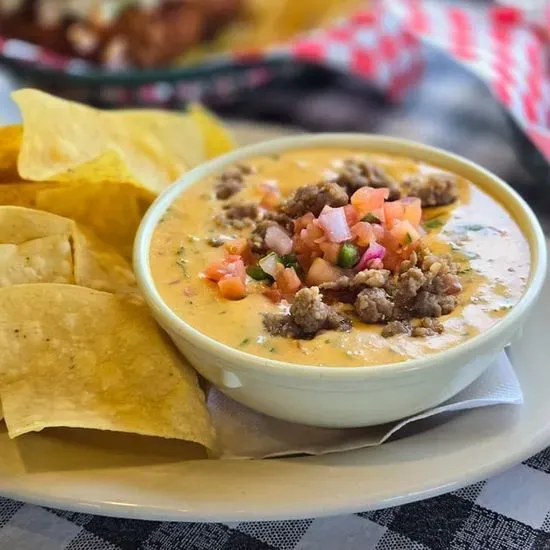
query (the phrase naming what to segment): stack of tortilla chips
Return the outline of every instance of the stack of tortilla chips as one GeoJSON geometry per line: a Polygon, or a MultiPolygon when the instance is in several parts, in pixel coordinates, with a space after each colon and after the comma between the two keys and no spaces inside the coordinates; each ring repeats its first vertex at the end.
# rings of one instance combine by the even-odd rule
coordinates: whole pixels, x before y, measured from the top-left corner
{"type": "Polygon", "coordinates": [[[130,263],[132,242],[141,217],[153,199],[187,169],[232,147],[231,138],[209,114],[196,105],[183,115],[155,111],[129,111],[105,112],[56,98],[35,90],[22,90],[13,94],[23,116],[23,125],[0,128],[0,386],[0,420],[3,416],[11,438],[48,427],[75,427],[117,431],[187,440],[214,449],[215,437],[195,372],[184,362],[150,316],[137,290],[130,263]]]}

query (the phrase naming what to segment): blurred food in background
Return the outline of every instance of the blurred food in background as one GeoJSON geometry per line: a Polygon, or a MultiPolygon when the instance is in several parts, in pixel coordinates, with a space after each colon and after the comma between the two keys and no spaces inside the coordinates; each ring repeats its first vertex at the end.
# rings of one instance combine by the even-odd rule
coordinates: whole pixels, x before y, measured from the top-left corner
{"type": "Polygon", "coordinates": [[[5,38],[14,38],[40,45],[60,54],[83,59],[102,65],[116,68],[131,65],[145,68],[158,67],[173,63],[182,63],[226,50],[245,50],[280,43],[301,32],[322,26],[339,16],[345,15],[364,4],[366,0],[0,0],[0,35],[5,38]]]}

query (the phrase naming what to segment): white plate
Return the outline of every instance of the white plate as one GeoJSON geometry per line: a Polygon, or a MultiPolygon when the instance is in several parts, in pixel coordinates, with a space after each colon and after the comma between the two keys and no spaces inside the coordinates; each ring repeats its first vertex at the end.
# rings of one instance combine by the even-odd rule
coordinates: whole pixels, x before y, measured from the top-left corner
{"type": "Polygon", "coordinates": [[[547,319],[550,315],[550,277],[538,305],[520,340],[512,344],[511,355],[525,394],[525,404],[520,407],[503,406],[464,412],[420,433],[374,448],[326,456],[256,461],[182,460],[190,451],[180,443],[116,434],[105,434],[82,430],[52,430],[10,441],[4,427],[0,427],[0,495],[38,504],[83,512],[144,519],[199,521],[234,521],[297,518],[341,514],[402,504],[454,490],[487,477],[527,458],[550,444],[550,416],[547,319]]]}

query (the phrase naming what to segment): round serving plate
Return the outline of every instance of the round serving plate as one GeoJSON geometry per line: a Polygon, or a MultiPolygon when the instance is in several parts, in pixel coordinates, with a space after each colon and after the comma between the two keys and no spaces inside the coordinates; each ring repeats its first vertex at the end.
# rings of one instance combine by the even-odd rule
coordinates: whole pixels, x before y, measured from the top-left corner
{"type": "MultiPolygon", "coordinates": [[[[510,467],[550,445],[550,401],[547,396],[550,379],[547,343],[547,320],[550,314],[550,281],[549,277],[540,299],[520,338],[511,344],[510,355],[524,391],[525,403],[521,406],[498,406],[462,412],[412,434],[378,447],[323,456],[260,460],[199,460],[189,446],[178,442],[83,430],[49,430],[11,440],[0,423],[0,495],[33,503],[80,512],[144,519],[187,521],[232,521],[285,519],[334,515],[392,506],[423,499],[463,487],[510,467]]],[[[237,125],[234,132],[242,144],[282,135],[286,130],[237,125]]]]}

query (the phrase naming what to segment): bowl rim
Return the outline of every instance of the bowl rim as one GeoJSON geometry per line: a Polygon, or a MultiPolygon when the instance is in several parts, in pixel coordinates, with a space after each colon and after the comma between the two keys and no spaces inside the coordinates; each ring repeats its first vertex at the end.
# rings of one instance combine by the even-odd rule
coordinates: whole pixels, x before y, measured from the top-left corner
{"type": "Polygon", "coordinates": [[[284,137],[266,141],[240,148],[201,164],[184,174],[155,200],[146,213],[138,229],[134,244],[134,269],[138,285],[147,303],[160,324],[178,334],[195,346],[201,348],[209,348],[219,356],[231,359],[233,363],[239,360],[239,370],[276,374],[288,378],[318,379],[335,378],[348,381],[361,380],[368,376],[392,377],[407,372],[440,366],[442,362],[451,362],[463,354],[469,354],[488,346],[528,311],[541,290],[546,276],[547,262],[547,251],[544,233],[533,211],[520,195],[499,177],[473,162],[451,152],[410,140],[379,135],[354,133],[322,133],[284,137]],[[186,188],[212,174],[221,172],[225,167],[252,157],[275,154],[289,150],[312,147],[347,148],[376,153],[400,155],[437,165],[452,164],[454,173],[468,172],[491,182],[506,198],[506,207],[508,211],[513,203],[525,217],[525,227],[520,227],[531,247],[531,269],[529,283],[522,297],[504,318],[485,332],[441,352],[428,356],[379,365],[344,367],[294,363],[262,357],[233,348],[204,334],[187,323],[173,312],[156,289],[149,265],[149,252],[152,235],[159,220],[167,209],[186,188]]]}

